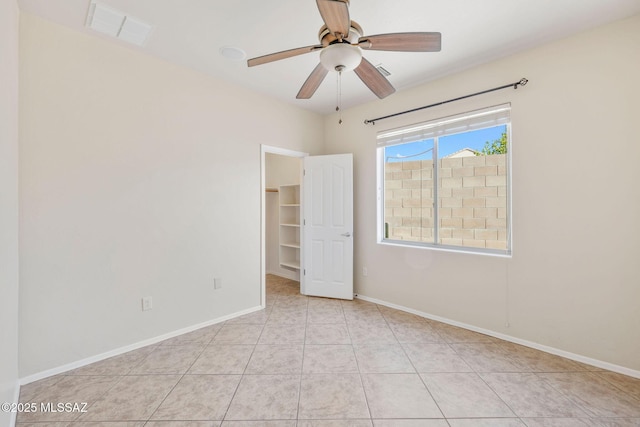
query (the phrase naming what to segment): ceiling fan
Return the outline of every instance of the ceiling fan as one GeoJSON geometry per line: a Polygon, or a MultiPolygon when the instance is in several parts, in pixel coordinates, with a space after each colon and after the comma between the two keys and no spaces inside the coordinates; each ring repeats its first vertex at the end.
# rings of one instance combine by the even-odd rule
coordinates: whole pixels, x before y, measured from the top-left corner
{"type": "Polygon", "coordinates": [[[247,66],[251,67],[320,50],[320,62],[305,81],[297,95],[296,99],[309,99],[317,90],[329,71],[341,72],[354,70],[357,75],[373,93],[382,99],[394,93],[395,89],[381,72],[362,56],[362,50],[396,51],[409,52],[436,52],[441,50],[441,34],[437,32],[417,32],[395,33],[365,36],[360,25],[350,19],[349,10],[349,0],[315,0],[324,23],[318,35],[320,44],[287,50],[249,59],[247,66]]]}

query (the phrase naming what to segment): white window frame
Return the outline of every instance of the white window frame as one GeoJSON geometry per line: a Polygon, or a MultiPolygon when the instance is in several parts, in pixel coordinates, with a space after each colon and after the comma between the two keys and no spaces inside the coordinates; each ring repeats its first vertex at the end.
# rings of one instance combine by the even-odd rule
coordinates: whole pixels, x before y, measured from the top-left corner
{"type": "MultiPolygon", "coordinates": [[[[513,148],[511,132],[510,103],[486,108],[393,129],[378,132],[377,140],[377,243],[384,245],[421,248],[441,251],[469,253],[505,257],[511,257],[513,249],[512,230],[512,155],[513,148]],[[506,206],[507,214],[506,235],[507,249],[493,249],[441,244],[434,237],[434,242],[421,242],[389,239],[385,237],[385,205],[384,194],[385,172],[385,147],[430,139],[492,127],[506,124],[507,131],[506,176],[506,206]]],[[[434,201],[438,204],[438,177],[437,140],[434,144],[434,201]]],[[[434,205],[434,235],[437,235],[438,223],[438,210],[434,205]]]]}

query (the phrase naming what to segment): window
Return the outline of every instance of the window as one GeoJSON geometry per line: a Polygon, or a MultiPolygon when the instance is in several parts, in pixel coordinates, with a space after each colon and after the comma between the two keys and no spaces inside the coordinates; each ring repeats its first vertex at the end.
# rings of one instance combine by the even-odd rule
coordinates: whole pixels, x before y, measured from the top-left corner
{"type": "Polygon", "coordinates": [[[510,105],[502,105],[378,133],[378,157],[379,221],[378,242],[384,243],[506,255],[511,254],[510,209],[510,105]]]}

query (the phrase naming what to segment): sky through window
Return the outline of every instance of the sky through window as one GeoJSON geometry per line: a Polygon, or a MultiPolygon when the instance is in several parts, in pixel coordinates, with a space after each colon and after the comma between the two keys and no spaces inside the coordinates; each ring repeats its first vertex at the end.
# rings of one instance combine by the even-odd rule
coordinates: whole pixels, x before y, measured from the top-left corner
{"type": "MultiPolygon", "coordinates": [[[[506,131],[506,125],[502,125],[489,128],[481,129],[474,131],[440,137],[438,149],[439,157],[442,158],[452,154],[465,148],[469,148],[476,151],[481,151],[487,141],[492,142],[500,139],[502,133],[506,131]]],[[[385,147],[385,160],[389,162],[423,160],[432,160],[433,139],[429,139],[412,143],[385,147]]]]}

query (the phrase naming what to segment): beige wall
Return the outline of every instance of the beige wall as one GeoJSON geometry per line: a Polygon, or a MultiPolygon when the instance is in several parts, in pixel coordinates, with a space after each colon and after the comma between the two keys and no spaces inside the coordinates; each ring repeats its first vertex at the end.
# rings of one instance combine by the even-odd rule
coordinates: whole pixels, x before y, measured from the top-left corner
{"type": "Polygon", "coordinates": [[[387,99],[343,112],[343,124],[338,126],[336,116],[325,118],[325,138],[328,152],[355,152],[355,255],[356,289],[357,293],[442,317],[635,370],[640,370],[640,271],[638,267],[640,232],[640,200],[638,194],[640,147],[637,127],[640,93],[640,15],[498,61],[483,65],[408,91],[400,91],[387,99]],[[512,102],[513,205],[513,258],[505,258],[380,245],[376,243],[376,132],[505,102],[512,102]],[[517,90],[505,90],[367,125],[362,121],[516,81],[527,76],[530,84],[517,90]],[[368,267],[368,277],[360,275],[363,267],[368,267]],[[538,173],[540,164],[546,165],[544,174],[538,173]]]}
{"type": "MultiPolygon", "coordinates": [[[[18,248],[18,8],[16,2],[11,0],[1,0],[0,5],[0,157],[0,342],[0,402],[9,402],[13,401],[18,382],[18,248]]],[[[12,413],[0,412],[0,425],[9,425],[12,413]]]]}
{"type": "Polygon", "coordinates": [[[156,336],[260,305],[261,150],[260,143],[317,154],[323,146],[321,117],[206,76],[71,30],[23,13],[20,34],[21,75],[20,98],[21,283],[20,324],[21,377],[25,377],[156,336]],[[144,296],[153,296],[153,310],[142,313],[140,299],[144,296]],[[213,291],[213,277],[221,277],[223,288],[213,291]]]}

